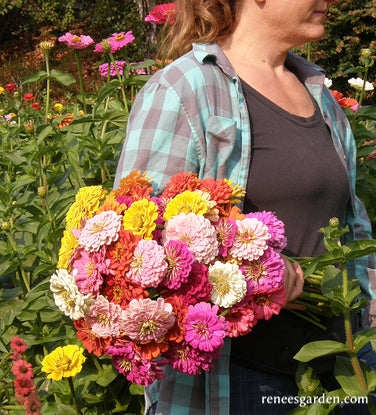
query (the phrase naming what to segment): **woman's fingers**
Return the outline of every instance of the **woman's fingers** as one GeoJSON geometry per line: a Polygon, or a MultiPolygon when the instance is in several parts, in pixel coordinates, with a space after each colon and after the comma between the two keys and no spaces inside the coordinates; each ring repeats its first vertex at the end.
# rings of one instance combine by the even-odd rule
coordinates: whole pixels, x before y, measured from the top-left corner
{"type": "Polygon", "coordinates": [[[285,256],[282,256],[284,260],[285,266],[285,273],[284,284],[286,291],[286,303],[285,307],[295,309],[304,309],[304,307],[300,305],[296,304],[292,305],[290,303],[300,296],[303,292],[304,280],[304,274],[302,269],[298,263],[296,262],[292,264],[285,256]]]}

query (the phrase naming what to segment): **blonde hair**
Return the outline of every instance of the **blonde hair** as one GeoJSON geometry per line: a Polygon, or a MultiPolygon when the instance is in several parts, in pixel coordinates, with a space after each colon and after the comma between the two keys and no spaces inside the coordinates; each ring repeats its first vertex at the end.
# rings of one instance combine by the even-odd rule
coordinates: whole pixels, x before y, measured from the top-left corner
{"type": "Polygon", "coordinates": [[[176,0],[177,11],[174,23],[167,28],[167,33],[163,41],[158,55],[163,58],[175,59],[189,51],[192,47],[192,43],[208,43],[217,42],[226,38],[233,33],[237,23],[237,8],[239,0],[176,0]]]}

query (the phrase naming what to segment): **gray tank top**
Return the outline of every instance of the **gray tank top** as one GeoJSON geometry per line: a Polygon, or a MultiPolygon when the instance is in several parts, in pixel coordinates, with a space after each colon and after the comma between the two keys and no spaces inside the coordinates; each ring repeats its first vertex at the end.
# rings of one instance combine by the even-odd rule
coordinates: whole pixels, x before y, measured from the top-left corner
{"type": "MultiPolygon", "coordinates": [[[[242,86],[250,115],[252,134],[252,156],[246,192],[244,212],[265,210],[275,212],[278,218],[285,223],[287,246],[283,253],[289,256],[316,256],[326,251],[322,244],[322,234],[318,233],[319,228],[327,226],[330,218],[336,216],[342,222],[349,197],[349,183],[346,171],[334,147],[328,129],[314,99],[315,111],[311,117],[305,118],[290,114],[275,104],[242,81],[242,86]]],[[[281,314],[267,321],[260,321],[249,335],[235,339],[232,343],[232,357],[244,365],[275,373],[295,374],[297,363],[292,357],[305,343],[323,338],[339,340],[343,338],[341,318],[327,321],[328,331],[324,332],[312,325],[282,309],[281,314]]],[[[328,370],[328,360],[318,360],[315,368],[320,371],[328,370]]]]}

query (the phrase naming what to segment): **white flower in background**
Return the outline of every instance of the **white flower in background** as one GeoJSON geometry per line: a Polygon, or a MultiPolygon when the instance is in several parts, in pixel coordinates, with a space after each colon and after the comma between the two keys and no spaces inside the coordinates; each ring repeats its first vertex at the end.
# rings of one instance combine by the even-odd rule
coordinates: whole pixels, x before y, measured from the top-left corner
{"type": "MultiPolygon", "coordinates": [[[[355,89],[359,91],[361,91],[363,88],[364,81],[362,78],[358,77],[359,78],[352,78],[348,80],[348,83],[355,89]]],[[[374,88],[373,84],[367,81],[365,83],[365,91],[370,91],[374,90],[374,88]]]]}
{"type": "Polygon", "coordinates": [[[218,261],[209,267],[209,274],[208,279],[213,287],[211,294],[211,300],[213,304],[227,308],[231,307],[245,297],[247,290],[247,286],[245,278],[237,264],[227,263],[222,263],[218,261]]]}
{"type": "Polygon", "coordinates": [[[62,312],[73,320],[78,320],[84,317],[85,314],[88,310],[92,302],[91,294],[85,295],[79,292],[75,279],[74,272],[73,275],[68,273],[67,269],[58,269],[55,274],[52,275],[50,279],[50,289],[53,293],[55,303],[62,312]]]}
{"type": "Polygon", "coordinates": [[[324,84],[327,88],[330,88],[332,85],[332,80],[328,78],[325,77],[324,84]]]}

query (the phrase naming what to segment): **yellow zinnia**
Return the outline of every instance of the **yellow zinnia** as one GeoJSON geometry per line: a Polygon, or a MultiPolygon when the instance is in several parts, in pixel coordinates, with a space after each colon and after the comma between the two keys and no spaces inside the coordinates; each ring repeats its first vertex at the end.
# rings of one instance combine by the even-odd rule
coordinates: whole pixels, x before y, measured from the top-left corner
{"type": "Polygon", "coordinates": [[[105,198],[107,192],[100,186],[90,186],[81,188],[76,196],[75,201],[70,208],[68,212],[66,217],[67,227],[70,230],[79,227],[80,223],[84,219],[90,219],[96,211],[101,203],[105,198]]]}
{"type": "Polygon", "coordinates": [[[70,230],[65,230],[61,242],[61,247],[59,252],[59,256],[57,268],[59,269],[62,268],[67,269],[71,256],[78,245],[78,240],[73,234],[70,230]]]}
{"type": "Polygon", "coordinates": [[[232,204],[239,203],[242,201],[241,200],[237,198],[242,198],[244,197],[246,193],[245,189],[238,185],[233,185],[233,183],[231,180],[225,179],[223,180],[231,187],[233,191],[232,193],[230,203],[232,204]]]}
{"type": "Polygon", "coordinates": [[[3,94],[4,94],[5,90],[3,87],[0,87],[0,95],[3,94]]]}
{"type": "Polygon", "coordinates": [[[125,211],[123,219],[123,228],[126,230],[130,230],[135,235],[140,235],[146,240],[152,240],[152,232],[156,229],[156,224],[155,222],[158,217],[158,207],[154,202],[143,199],[142,200],[134,202],[129,209],[125,211]]]}
{"type": "Polygon", "coordinates": [[[64,377],[72,377],[79,373],[82,369],[82,365],[86,359],[83,355],[84,349],[80,348],[75,345],[69,345],[57,348],[43,359],[42,364],[42,371],[48,373],[48,378],[52,378],[54,380],[60,380],[64,377]]]}
{"type": "Polygon", "coordinates": [[[56,103],[53,108],[54,110],[58,112],[62,112],[64,107],[61,103],[56,103]]]}
{"type": "Polygon", "coordinates": [[[181,213],[189,214],[191,212],[197,215],[204,215],[208,210],[208,206],[205,200],[201,197],[199,193],[190,191],[186,191],[176,196],[167,204],[166,209],[164,215],[164,220],[167,221],[173,217],[178,215],[181,213]]]}

